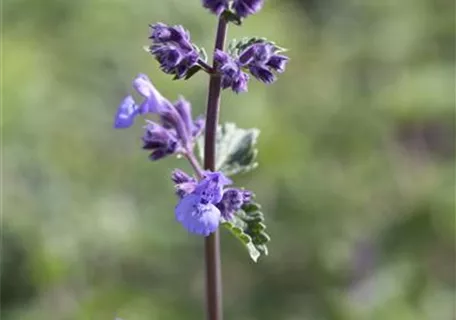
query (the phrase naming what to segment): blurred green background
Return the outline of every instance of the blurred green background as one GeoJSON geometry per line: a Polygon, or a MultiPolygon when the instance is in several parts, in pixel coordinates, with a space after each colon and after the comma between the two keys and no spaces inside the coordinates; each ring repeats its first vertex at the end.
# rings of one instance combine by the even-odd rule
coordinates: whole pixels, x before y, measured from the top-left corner
{"type": "MultiPolygon", "coordinates": [[[[236,122],[240,127],[260,127],[259,169],[236,178],[236,184],[254,190],[263,206],[271,236],[270,255],[254,265],[238,241],[222,229],[225,318],[231,320],[451,320],[454,303],[454,218],[454,2],[449,0],[267,0],[263,12],[246,20],[243,28],[231,26],[229,37],[265,36],[290,49],[291,63],[275,85],[267,87],[252,80],[248,94],[237,96],[227,91],[223,95],[222,120],[236,122]]],[[[200,0],[5,0],[3,4],[3,146],[3,195],[1,319],[98,319],[153,320],[204,319],[202,239],[188,234],[174,219],[173,210],[176,201],[169,175],[173,167],[190,168],[183,160],[169,159],[155,163],[148,161],[139,139],[142,132],[140,120],[132,130],[112,130],[113,116],[120,100],[131,90],[131,81],[138,72],[148,73],[159,90],[172,101],[182,94],[193,103],[194,113],[204,113],[208,79],[201,73],[187,82],[175,82],[160,73],[156,62],[141,48],[148,43],[148,24],[159,21],[183,25],[191,31],[193,41],[211,50],[217,20],[200,7],[200,0]]]]}

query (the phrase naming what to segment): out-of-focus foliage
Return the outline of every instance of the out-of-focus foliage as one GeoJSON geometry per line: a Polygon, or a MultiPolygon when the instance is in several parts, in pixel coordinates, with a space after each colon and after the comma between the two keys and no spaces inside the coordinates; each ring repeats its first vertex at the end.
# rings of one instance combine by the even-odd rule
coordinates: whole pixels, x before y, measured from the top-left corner
{"type": "MultiPolygon", "coordinates": [[[[242,28],[230,26],[230,38],[265,36],[290,49],[291,61],[287,71],[273,87],[251,82],[249,94],[237,96],[229,92],[224,93],[221,119],[234,122],[241,128],[260,127],[258,169],[236,178],[236,184],[254,190],[268,221],[270,255],[256,264],[249,260],[242,246],[222,229],[224,294],[226,319],[245,320],[442,320],[451,319],[455,280],[454,275],[454,2],[449,0],[287,0],[266,0],[265,11],[246,20],[242,28]]],[[[204,112],[207,78],[200,72],[188,82],[175,82],[159,72],[157,65],[142,48],[147,45],[148,23],[159,21],[182,24],[192,32],[192,39],[201,46],[212,48],[216,19],[201,8],[199,0],[39,0],[5,0],[3,6],[2,126],[3,194],[1,319],[112,319],[117,316],[127,320],[203,319],[203,274],[202,238],[189,235],[174,221],[173,210],[176,201],[169,175],[174,166],[190,167],[180,159],[151,163],[140,147],[141,123],[131,130],[119,131],[112,129],[112,118],[119,101],[129,90],[131,81],[138,72],[145,72],[170,100],[184,94],[198,112],[204,112]]]]}

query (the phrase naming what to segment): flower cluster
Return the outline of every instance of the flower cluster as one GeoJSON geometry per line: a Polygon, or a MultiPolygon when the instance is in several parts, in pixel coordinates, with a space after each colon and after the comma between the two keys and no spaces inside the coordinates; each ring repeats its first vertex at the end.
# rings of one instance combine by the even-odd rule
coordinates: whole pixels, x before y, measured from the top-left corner
{"type": "Polygon", "coordinates": [[[208,9],[213,13],[219,15],[226,10],[232,9],[236,15],[243,18],[256,13],[262,9],[264,2],[264,0],[232,0],[234,1],[226,0],[202,0],[203,6],[208,9]]]}
{"type": "Polygon", "coordinates": [[[166,73],[175,75],[179,79],[184,77],[191,68],[197,64],[199,57],[199,52],[191,42],[189,32],[179,25],[177,26],[169,26],[162,23],[158,23],[153,25],[150,25],[151,33],[149,37],[152,41],[152,45],[149,47],[149,51],[157,60],[160,64],[160,68],[166,73]]]}
{"type": "Polygon", "coordinates": [[[280,54],[280,49],[271,43],[267,42],[260,42],[249,45],[241,51],[238,57],[233,57],[223,51],[217,50],[215,54],[216,68],[218,72],[222,75],[222,84],[224,89],[230,87],[234,92],[238,93],[247,91],[247,86],[249,79],[249,75],[242,70],[247,70],[258,80],[267,84],[272,83],[277,79],[273,72],[281,73],[285,71],[286,64],[289,59],[287,56],[280,54]]]}
{"type": "Polygon", "coordinates": [[[226,220],[230,220],[236,212],[240,210],[243,204],[250,202],[252,196],[252,192],[233,188],[229,188],[224,190],[224,186],[232,184],[232,181],[219,172],[204,172],[204,176],[202,180],[198,182],[196,180],[180,170],[175,170],[172,175],[172,179],[176,185],[176,192],[180,199],[178,204],[175,209],[176,219],[190,232],[201,235],[206,236],[215,231],[218,227],[222,218],[226,220]]]}
{"type": "MultiPolygon", "coordinates": [[[[251,202],[253,195],[250,191],[234,188],[225,188],[233,182],[220,172],[203,171],[194,154],[195,141],[204,129],[206,123],[202,117],[193,120],[190,103],[181,97],[173,103],[162,96],[145,74],[139,74],[133,81],[133,87],[142,99],[137,103],[131,94],[124,98],[118,108],[114,120],[114,128],[127,128],[133,125],[137,116],[158,115],[158,122],[147,119],[142,138],[143,149],[150,151],[150,160],[157,160],[173,154],[181,154],[188,159],[198,174],[199,180],[178,169],[174,171],[172,175],[179,201],[175,208],[176,219],[191,233],[207,236],[214,232],[222,221],[232,220],[235,214],[240,211],[244,204],[255,205],[251,202]]],[[[238,42],[234,41],[227,52],[217,49],[214,53],[214,65],[210,66],[206,62],[207,58],[204,50],[192,43],[189,32],[180,25],[170,26],[163,23],[151,24],[149,38],[153,43],[147,49],[158,61],[163,72],[174,75],[176,79],[188,79],[202,69],[213,77],[221,77],[221,85],[223,89],[231,88],[235,93],[247,92],[251,76],[266,84],[273,83],[276,79],[276,74],[284,71],[289,58],[280,53],[284,50],[263,39],[253,38],[238,42]]],[[[203,6],[219,16],[227,22],[240,22],[242,18],[257,13],[263,6],[265,0],[202,0],[203,6]]],[[[221,43],[223,32],[218,32],[216,43],[221,43]]],[[[217,102],[219,91],[211,89],[217,99],[211,99],[217,102]]],[[[209,117],[213,124],[217,123],[216,117],[209,117]]],[[[211,103],[209,107],[217,109],[217,105],[211,103]]],[[[221,23],[223,29],[227,24],[221,23]]],[[[262,242],[255,245],[265,244],[262,242]]]]}
{"type": "Polygon", "coordinates": [[[233,58],[228,54],[220,50],[216,50],[215,54],[214,59],[216,63],[216,69],[222,76],[222,88],[225,89],[231,87],[234,92],[239,93],[247,91],[247,86],[249,79],[249,75],[242,70],[242,66],[238,60],[233,58]]]}
{"type": "Polygon", "coordinates": [[[143,97],[143,100],[138,106],[131,95],[124,98],[118,108],[114,121],[114,128],[126,128],[132,126],[137,115],[156,114],[159,116],[160,124],[146,119],[145,131],[142,138],[144,149],[151,151],[150,160],[157,160],[169,155],[186,151],[191,149],[195,139],[204,130],[204,120],[201,116],[195,120],[192,119],[190,103],[182,97],[173,104],[161,95],[159,91],[155,88],[146,75],[140,74],[133,80],[133,86],[139,94],[143,97]]]}

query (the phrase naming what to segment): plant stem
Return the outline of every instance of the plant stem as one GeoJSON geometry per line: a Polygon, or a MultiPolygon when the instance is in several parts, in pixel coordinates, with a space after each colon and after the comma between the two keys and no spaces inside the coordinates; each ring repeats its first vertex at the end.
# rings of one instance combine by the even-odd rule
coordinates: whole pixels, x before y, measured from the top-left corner
{"type": "MultiPolygon", "coordinates": [[[[206,275],[206,286],[207,320],[223,320],[222,309],[222,289],[221,276],[220,247],[219,232],[217,231],[205,238],[205,253],[206,275]]],[[[207,103],[206,122],[204,153],[204,168],[207,170],[215,171],[216,134],[219,116],[221,89],[221,76],[217,74],[211,74],[210,79],[207,103]]],[[[214,52],[216,49],[223,50],[227,31],[227,22],[220,16],[217,29],[214,52]]],[[[215,69],[215,61],[213,61],[213,69],[215,69]]]]}
{"type": "Polygon", "coordinates": [[[203,175],[203,171],[200,165],[193,152],[191,151],[187,151],[184,155],[187,159],[192,167],[197,176],[198,179],[202,179],[203,175]]]}
{"type": "Polygon", "coordinates": [[[214,69],[209,65],[201,59],[199,59],[198,62],[199,66],[203,68],[206,72],[210,74],[214,73],[214,69]]]}

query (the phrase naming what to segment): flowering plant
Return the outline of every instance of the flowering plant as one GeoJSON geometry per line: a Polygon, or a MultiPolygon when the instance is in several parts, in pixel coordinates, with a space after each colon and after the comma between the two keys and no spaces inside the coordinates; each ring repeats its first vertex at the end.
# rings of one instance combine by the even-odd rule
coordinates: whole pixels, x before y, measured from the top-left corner
{"type": "Polygon", "coordinates": [[[250,171],[258,165],[255,161],[257,153],[255,146],[259,133],[257,129],[241,129],[230,123],[218,125],[221,89],[230,89],[238,94],[247,92],[251,76],[268,85],[277,80],[277,74],[284,72],[289,58],[283,54],[285,50],[267,39],[254,37],[231,41],[225,51],[225,42],[228,24],[242,25],[243,19],[260,11],[265,0],[202,0],[202,5],[218,17],[218,21],[212,65],[208,64],[206,51],[192,43],[190,34],[182,25],[172,26],[160,23],[150,25],[150,44],[146,50],[158,61],[161,70],[177,79],[187,80],[200,71],[210,75],[206,115],[193,119],[191,105],[183,96],[173,103],[162,96],[147,76],[140,73],[133,81],[132,86],[143,99],[136,102],[130,94],[122,100],[115,115],[113,127],[121,129],[131,127],[138,116],[157,115],[157,120],[146,119],[142,139],[144,149],[149,151],[149,159],[155,161],[171,155],[179,155],[185,157],[194,169],[194,176],[177,169],[172,172],[171,178],[175,185],[175,190],[178,200],[174,210],[176,219],[188,232],[205,237],[207,300],[208,320],[222,320],[221,304],[220,255],[218,230],[221,225],[231,231],[246,247],[254,262],[262,255],[268,255],[267,244],[269,237],[265,232],[264,216],[254,198],[253,192],[241,188],[227,187],[234,183],[228,176],[250,171]],[[205,160],[202,166],[195,152],[196,146],[200,151],[199,158],[205,160]]]}

